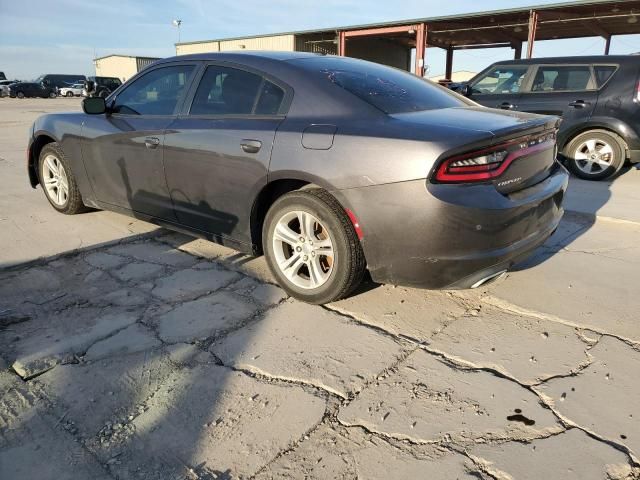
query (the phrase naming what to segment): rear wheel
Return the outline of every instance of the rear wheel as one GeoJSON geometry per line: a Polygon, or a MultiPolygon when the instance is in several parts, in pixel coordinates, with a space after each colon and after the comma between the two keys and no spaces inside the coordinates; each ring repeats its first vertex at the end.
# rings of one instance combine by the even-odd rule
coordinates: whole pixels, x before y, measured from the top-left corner
{"type": "Polygon", "coordinates": [[[72,97],[74,96],[73,92],[69,91],[66,94],[67,97],[72,97]]]}
{"type": "Polygon", "coordinates": [[[365,259],[359,240],[347,215],[334,197],[323,189],[290,192],[277,200],[267,214],[263,229],[263,247],[270,270],[283,288],[292,296],[308,303],[321,304],[335,301],[349,294],[361,281],[365,271],[365,259]]]}
{"type": "Polygon", "coordinates": [[[84,205],[74,176],[59,144],[54,142],[44,146],[40,154],[39,161],[39,175],[40,183],[50,204],[59,212],[70,215],[84,212],[88,210],[84,205]]]}
{"type": "Polygon", "coordinates": [[[599,180],[607,178],[618,172],[625,163],[625,144],[623,139],[614,133],[604,130],[590,130],[576,136],[566,147],[564,153],[566,160],[567,167],[578,177],[589,180],[599,180]]]}
{"type": "Polygon", "coordinates": [[[25,94],[21,91],[20,91],[16,93],[17,98],[18,98],[22,99],[25,98],[25,94]]]}
{"type": "Polygon", "coordinates": [[[50,97],[48,98],[55,98],[57,97],[56,93],[52,91],[53,92],[50,92],[48,96],[50,97]]]}

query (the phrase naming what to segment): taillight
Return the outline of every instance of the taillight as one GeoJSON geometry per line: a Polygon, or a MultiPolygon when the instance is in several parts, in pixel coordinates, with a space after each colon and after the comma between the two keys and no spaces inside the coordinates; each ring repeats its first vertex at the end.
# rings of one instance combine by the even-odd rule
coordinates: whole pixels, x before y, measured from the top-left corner
{"type": "Polygon", "coordinates": [[[640,79],[637,84],[636,89],[635,99],[633,99],[637,102],[640,102],[640,79]]]}
{"type": "Polygon", "coordinates": [[[555,143],[555,132],[541,135],[524,137],[500,144],[490,148],[471,152],[445,159],[437,168],[434,178],[435,182],[450,183],[461,183],[487,181],[500,176],[514,160],[525,155],[553,147],[555,143]]]}

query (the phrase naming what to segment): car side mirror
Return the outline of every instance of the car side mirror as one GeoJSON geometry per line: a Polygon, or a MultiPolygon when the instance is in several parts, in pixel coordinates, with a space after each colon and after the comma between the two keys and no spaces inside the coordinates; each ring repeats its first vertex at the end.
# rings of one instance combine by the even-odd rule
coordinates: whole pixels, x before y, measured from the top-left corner
{"type": "Polygon", "coordinates": [[[95,88],[95,82],[90,80],[88,80],[84,82],[84,87],[88,95],[94,92],[95,88]]]}
{"type": "Polygon", "coordinates": [[[98,97],[86,97],[82,102],[82,106],[84,113],[93,115],[102,114],[106,113],[107,110],[106,105],[104,98],[98,97]]]}
{"type": "Polygon", "coordinates": [[[470,95],[472,92],[472,90],[469,84],[464,84],[459,88],[458,92],[462,95],[466,97],[470,96],[470,95]]]}

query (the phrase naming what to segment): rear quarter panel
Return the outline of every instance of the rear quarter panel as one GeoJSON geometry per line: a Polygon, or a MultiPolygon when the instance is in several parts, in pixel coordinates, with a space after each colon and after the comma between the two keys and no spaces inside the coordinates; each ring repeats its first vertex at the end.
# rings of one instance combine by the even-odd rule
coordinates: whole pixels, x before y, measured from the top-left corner
{"type": "Polygon", "coordinates": [[[338,190],[427,178],[435,161],[444,153],[455,147],[489,139],[493,136],[487,132],[451,127],[423,126],[390,118],[372,122],[370,118],[346,122],[342,119],[323,119],[323,123],[337,126],[332,146],[328,149],[315,149],[305,148],[302,143],[302,133],[307,126],[316,123],[311,120],[286,120],[278,130],[273,150],[268,181],[284,178],[291,178],[309,181],[329,190],[338,190]]]}

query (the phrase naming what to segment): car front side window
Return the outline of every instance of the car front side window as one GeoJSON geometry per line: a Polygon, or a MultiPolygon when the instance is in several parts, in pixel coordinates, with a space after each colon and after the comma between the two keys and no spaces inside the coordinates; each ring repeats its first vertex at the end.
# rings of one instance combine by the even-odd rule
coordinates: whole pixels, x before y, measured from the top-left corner
{"type": "Polygon", "coordinates": [[[519,93],[522,85],[523,80],[528,70],[528,66],[496,66],[490,70],[472,84],[472,93],[479,94],[510,94],[519,93]]]}
{"type": "Polygon", "coordinates": [[[173,65],[154,69],[136,80],[117,96],[111,108],[114,113],[133,115],[173,115],[180,99],[189,83],[189,79],[195,68],[195,65],[173,65]]]}

